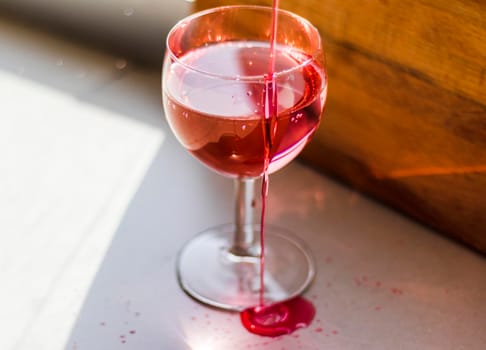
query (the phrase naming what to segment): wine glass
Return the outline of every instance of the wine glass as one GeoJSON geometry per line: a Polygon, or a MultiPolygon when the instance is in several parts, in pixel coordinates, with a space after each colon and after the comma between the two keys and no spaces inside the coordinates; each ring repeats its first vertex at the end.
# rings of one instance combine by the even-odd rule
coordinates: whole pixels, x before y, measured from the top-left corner
{"type": "Polygon", "coordinates": [[[180,285],[187,294],[204,303],[227,310],[241,310],[262,303],[262,294],[266,304],[289,299],[302,293],[315,276],[315,266],[309,250],[298,237],[282,228],[265,225],[264,255],[262,257],[261,226],[255,218],[255,184],[264,175],[277,171],[294,159],[306,144],[319,124],[327,93],[327,78],[323,48],[317,29],[306,20],[290,12],[269,7],[240,5],[215,8],[193,14],[177,23],[168,34],[162,76],[163,103],[167,120],[178,141],[196,158],[212,170],[224,176],[234,179],[236,192],[235,223],[210,228],[196,235],[184,245],[177,258],[177,274],[180,285]],[[262,292],[260,265],[264,256],[265,285],[262,292]]]}

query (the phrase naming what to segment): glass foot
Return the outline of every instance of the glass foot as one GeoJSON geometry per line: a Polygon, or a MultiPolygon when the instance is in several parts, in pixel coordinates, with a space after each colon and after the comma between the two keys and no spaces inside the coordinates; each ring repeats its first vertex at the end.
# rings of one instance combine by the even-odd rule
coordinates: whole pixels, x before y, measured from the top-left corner
{"type": "MultiPolygon", "coordinates": [[[[233,240],[234,225],[222,225],[202,232],[189,241],[180,251],[177,262],[177,272],[179,283],[185,292],[200,302],[223,309],[238,311],[260,304],[260,263],[259,254],[252,256],[238,256],[230,252],[233,240]]],[[[284,229],[272,226],[265,226],[265,269],[264,273],[265,285],[265,304],[287,300],[300,294],[309,286],[315,275],[315,266],[312,256],[302,241],[284,229]]],[[[254,227],[257,232],[259,238],[259,227],[254,227]]]]}

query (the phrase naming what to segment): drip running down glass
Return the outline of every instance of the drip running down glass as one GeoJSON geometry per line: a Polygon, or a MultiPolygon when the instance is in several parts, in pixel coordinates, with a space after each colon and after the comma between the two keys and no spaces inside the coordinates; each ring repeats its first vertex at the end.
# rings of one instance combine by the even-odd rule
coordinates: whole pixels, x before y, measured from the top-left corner
{"type": "Polygon", "coordinates": [[[183,289],[194,298],[209,305],[231,310],[240,310],[260,304],[286,300],[302,293],[314,277],[315,269],[312,257],[302,241],[282,228],[265,225],[264,273],[265,279],[264,291],[260,290],[260,267],[262,247],[260,243],[261,225],[255,222],[255,183],[265,175],[277,171],[294,159],[308,142],[319,124],[327,93],[327,80],[323,50],[318,30],[306,20],[290,12],[277,9],[276,35],[272,41],[272,8],[257,6],[227,6],[196,13],[180,21],[168,34],[162,77],[164,109],[169,125],[180,143],[196,158],[212,170],[224,176],[234,179],[236,191],[235,224],[218,226],[199,233],[185,245],[179,254],[177,262],[178,279],[183,289]]]}

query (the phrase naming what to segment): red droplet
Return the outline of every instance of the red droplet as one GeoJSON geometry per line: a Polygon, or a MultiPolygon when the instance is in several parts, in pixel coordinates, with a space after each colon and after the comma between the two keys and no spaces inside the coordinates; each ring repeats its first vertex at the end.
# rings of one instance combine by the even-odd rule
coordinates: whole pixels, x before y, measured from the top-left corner
{"type": "MultiPolygon", "coordinates": [[[[241,320],[245,328],[252,333],[264,336],[275,337],[285,334],[289,334],[300,328],[307,327],[312,321],[315,315],[315,309],[312,303],[301,297],[297,297],[286,301],[266,306],[259,306],[247,309],[240,313],[241,320]]],[[[298,338],[298,333],[293,335],[298,338]]]]}
{"type": "Polygon", "coordinates": [[[391,293],[395,295],[402,295],[403,293],[403,291],[401,289],[393,287],[394,288],[390,288],[391,293]]]}
{"type": "Polygon", "coordinates": [[[315,329],[315,332],[318,333],[322,333],[323,332],[323,328],[321,327],[319,327],[315,329]]]}

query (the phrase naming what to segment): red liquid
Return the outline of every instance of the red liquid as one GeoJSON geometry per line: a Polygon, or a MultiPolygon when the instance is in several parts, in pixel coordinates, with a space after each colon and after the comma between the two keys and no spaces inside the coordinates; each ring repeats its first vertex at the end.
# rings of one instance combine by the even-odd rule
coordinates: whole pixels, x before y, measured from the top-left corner
{"type": "Polygon", "coordinates": [[[269,182],[269,168],[276,145],[275,140],[278,134],[278,117],[279,95],[278,82],[274,76],[276,62],[279,58],[275,43],[276,37],[278,0],[274,0],[273,5],[270,64],[268,77],[265,82],[266,86],[264,97],[264,117],[262,121],[264,150],[264,166],[261,196],[262,196],[261,229],[260,289],[260,305],[244,310],[240,315],[243,324],[247,330],[258,335],[274,337],[291,333],[299,328],[308,327],[315,315],[315,309],[312,303],[300,297],[269,305],[264,305],[264,278],[265,256],[265,216],[269,182]]]}
{"type": "MultiPolygon", "coordinates": [[[[320,67],[315,63],[284,75],[274,81],[275,88],[278,95],[277,117],[265,120],[272,132],[271,140],[272,146],[268,152],[262,129],[262,121],[265,109],[268,84],[268,79],[262,78],[268,74],[269,44],[262,42],[229,42],[218,44],[214,44],[191,51],[178,59],[183,63],[190,64],[198,69],[216,74],[248,76],[248,75],[261,76],[260,80],[254,81],[217,79],[187,69],[181,64],[174,64],[164,87],[164,95],[167,119],[175,135],[184,147],[207,166],[226,176],[255,177],[262,176],[268,160],[268,172],[274,172],[288,163],[301,151],[318,125],[325,96],[324,88],[326,82],[320,67]]],[[[275,70],[291,69],[309,57],[294,51],[278,51],[275,61],[275,70]]]]}
{"type": "MultiPolygon", "coordinates": [[[[261,247],[260,268],[260,291],[259,306],[261,310],[264,305],[264,283],[265,261],[265,218],[269,181],[269,168],[274,141],[276,135],[278,115],[278,87],[276,83],[275,70],[275,59],[277,54],[276,47],[276,37],[278,17],[277,13],[279,0],[273,0],[272,17],[272,26],[270,44],[269,73],[265,80],[266,88],[264,94],[264,116],[262,124],[264,143],[264,168],[261,193],[262,203],[260,230],[260,243],[261,247]]],[[[258,315],[257,308],[254,308],[255,314],[258,315]]]]}
{"type": "Polygon", "coordinates": [[[286,334],[289,334],[298,329],[306,327],[311,323],[315,315],[315,309],[312,303],[301,297],[297,297],[290,300],[266,306],[247,309],[240,313],[240,317],[243,324],[247,330],[253,333],[264,336],[275,337],[286,334]]]}

